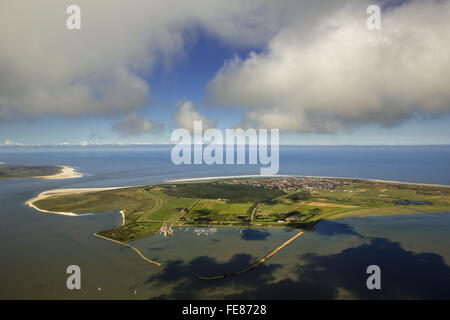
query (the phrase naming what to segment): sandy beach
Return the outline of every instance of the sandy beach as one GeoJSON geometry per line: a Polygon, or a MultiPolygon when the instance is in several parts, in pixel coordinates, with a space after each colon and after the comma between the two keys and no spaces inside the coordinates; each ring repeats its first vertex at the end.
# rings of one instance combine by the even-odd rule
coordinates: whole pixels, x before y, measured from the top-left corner
{"type": "Polygon", "coordinates": [[[360,179],[363,180],[368,180],[374,182],[380,182],[396,184],[400,184],[415,185],[428,186],[441,187],[445,187],[449,188],[450,186],[446,185],[436,184],[430,184],[420,183],[408,182],[392,181],[388,180],[370,179],[360,179]]]}
{"type": "MultiPolygon", "coordinates": [[[[41,193],[37,196],[27,201],[25,204],[41,212],[57,214],[69,216],[75,216],[92,215],[90,214],[78,214],[71,212],[57,212],[44,210],[37,207],[33,204],[36,201],[44,199],[54,195],[70,194],[75,193],[84,193],[109,190],[115,189],[126,188],[128,187],[109,187],[107,188],[81,188],[59,189],[55,189],[46,191],[41,193]]],[[[124,214],[121,210],[122,218],[122,222],[124,225],[125,219],[124,214]]]]}
{"type": "Polygon", "coordinates": [[[125,214],[124,210],[120,210],[120,213],[122,217],[122,226],[126,225],[125,224],[125,214]]]}
{"type": "Polygon", "coordinates": [[[166,180],[166,182],[178,182],[199,181],[212,180],[223,179],[227,179],[248,178],[275,178],[286,177],[290,177],[290,175],[267,175],[269,176],[261,175],[241,175],[239,176],[218,176],[210,177],[190,178],[180,179],[170,180],[166,180]]]}
{"type": "MultiPolygon", "coordinates": [[[[33,203],[36,201],[55,195],[75,193],[84,193],[117,189],[135,187],[140,187],[138,186],[123,186],[121,187],[91,188],[79,188],[57,189],[49,190],[41,193],[37,196],[27,201],[25,204],[39,211],[49,213],[59,214],[69,216],[79,216],[84,215],[70,212],[56,212],[39,209],[33,203]]],[[[278,177],[276,178],[285,177],[300,177],[293,175],[274,175],[270,176],[252,175],[242,175],[240,176],[219,176],[209,177],[191,178],[171,180],[166,180],[166,182],[178,182],[201,181],[205,181],[223,179],[250,178],[263,178],[278,177]]],[[[418,185],[428,186],[445,187],[449,188],[450,186],[444,185],[429,184],[405,182],[372,179],[360,178],[331,177],[330,177],[309,176],[311,177],[320,178],[357,179],[378,182],[401,184],[418,185]]],[[[125,214],[123,209],[119,212],[122,216],[122,225],[125,225],[125,214]]]]}
{"type": "Polygon", "coordinates": [[[68,166],[61,166],[63,170],[59,173],[53,175],[43,176],[35,176],[34,178],[42,179],[47,180],[52,180],[67,179],[78,178],[83,176],[83,174],[78,172],[73,168],[68,166]]]}
{"type": "Polygon", "coordinates": [[[359,178],[361,177],[355,178],[344,177],[328,176],[303,176],[291,175],[291,177],[303,177],[320,178],[341,179],[353,180],[353,179],[369,181],[374,182],[388,183],[395,184],[417,185],[425,186],[444,187],[450,187],[449,185],[435,184],[418,183],[414,182],[406,182],[390,180],[375,179],[367,178],[359,178]]]}
{"type": "Polygon", "coordinates": [[[192,178],[169,180],[164,181],[167,182],[182,182],[199,181],[203,181],[225,179],[250,178],[272,178],[293,177],[318,178],[341,179],[346,179],[350,180],[355,179],[377,182],[390,183],[397,184],[418,185],[427,186],[446,187],[450,187],[449,185],[429,184],[421,183],[407,182],[395,181],[375,179],[361,178],[338,177],[326,176],[311,176],[289,175],[271,175],[267,176],[261,175],[242,175],[238,176],[220,176],[208,177],[192,178]]]}

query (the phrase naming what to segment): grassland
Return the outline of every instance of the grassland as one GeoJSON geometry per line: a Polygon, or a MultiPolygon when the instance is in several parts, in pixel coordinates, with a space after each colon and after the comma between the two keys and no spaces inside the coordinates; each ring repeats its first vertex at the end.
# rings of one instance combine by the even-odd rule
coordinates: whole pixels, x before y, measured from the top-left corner
{"type": "Polygon", "coordinates": [[[233,223],[237,221],[241,223],[246,221],[250,222],[250,215],[249,210],[253,203],[252,202],[236,203],[230,203],[224,200],[219,200],[201,199],[197,205],[185,216],[184,220],[186,225],[211,224],[211,223],[218,224],[226,224],[233,223]]]}
{"type": "Polygon", "coordinates": [[[99,232],[100,235],[123,242],[130,241],[156,233],[164,223],[174,226],[255,227],[275,228],[280,227],[310,229],[322,219],[335,219],[356,216],[428,212],[450,212],[450,187],[446,187],[359,180],[352,180],[350,184],[336,184],[331,188],[307,188],[295,191],[265,186],[258,182],[254,184],[228,184],[218,181],[198,183],[189,183],[125,188],[93,192],[55,195],[33,202],[40,209],[55,212],[72,212],[77,213],[115,211],[122,210],[125,216],[125,225],[109,230],[99,232]]]}
{"type": "Polygon", "coordinates": [[[181,215],[180,209],[192,206],[197,199],[172,197],[162,192],[160,187],[132,187],[94,192],[78,193],[52,196],[33,202],[35,206],[41,209],[56,212],[71,212],[80,214],[85,213],[95,212],[118,211],[122,210],[125,217],[125,221],[124,225],[113,229],[100,232],[98,234],[120,241],[129,241],[144,237],[150,234],[156,233],[164,222],[174,223],[181,215]]]}
{"type": "Polygon", "coordinates": [[[0,179],[17,178],[37,177],[42,176],[49,176],[57,174],[61,172],[62,167],[56,166],[33,166],[11,165],[0,165],[0,179]]]}
{"type": "Polygon", "coordinates": [[[177,197],[196,197],[206,199],[215,199],[219,198],[223,199],[227,199],[227,202],[235,203],[267,201],[271,199],[285,194],[282,190],[266,188],[261,186],[235,185],[229,185],[218,182],[204,182],[202,183],[191,183],[168,185],[165,188],[165,193],[177,197]]]}

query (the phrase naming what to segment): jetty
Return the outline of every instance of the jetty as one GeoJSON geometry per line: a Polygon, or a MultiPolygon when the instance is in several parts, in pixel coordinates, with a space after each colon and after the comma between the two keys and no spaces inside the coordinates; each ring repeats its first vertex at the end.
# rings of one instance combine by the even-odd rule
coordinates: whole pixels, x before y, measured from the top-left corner
{"type": "Polygon", "coordinates": [[[282,249],[293,241],[304,233],[303,231],[299,231],[299,232],[274,250],[253,264],[249,267],[243,270],[237,272],[216,276],[206,276],[198,274],[196,274],[196,277],[201,280],[216,280],[243,274],[250,271],[254,269],[269,259],[275,254],[282,250],[282,249]]]}
{"type": "Polygon", "coordinates": [[[93,235],[96,237],[106,240],[111,241],[129,248],[136,252],[140,257],[149,263],[156,265],[160,267],[162,266],[162,264],[158,262],[152,260],[146,257],[136,248],[130,245],[120,241],[116,240],[94,233],[93,235]]]}

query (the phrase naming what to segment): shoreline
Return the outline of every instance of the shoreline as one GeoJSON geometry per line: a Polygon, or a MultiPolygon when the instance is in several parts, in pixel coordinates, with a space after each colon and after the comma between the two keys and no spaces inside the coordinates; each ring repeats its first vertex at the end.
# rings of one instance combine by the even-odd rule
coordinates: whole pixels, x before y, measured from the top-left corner
{"type": "MultiPolygon", "coordinates": [[[[116,189],[127,188],[129,187],[116,187],[94,188],[79,188],[59,189],[55,189],[49,190],[42,192],[35,197],[30,199],[25,202],[25,204],[41,212],[50,213],[68,216],[79,216],[92,215],[92,213],[82,214],[78,214],[71,212],[58,212],[41,209],[35,206],[34,202],[45,199],[51,196],[56,195],[68,194],[77,193],[86,193],[91,192],[111,190],[116,189]]],[[[124,212],[123,214],[121,210],[122,218],[123,224],[125,220],[124,212]]]]}
{"type": "Polygon", "coordinates": [[[148,262],[152,264],[154,264],[160,267],[162,266],[162,264],[158,262],[152,260],[143,255],[140,250],[126,243],[103,236],[96,233],[94,233],[93,236],[109,241],[122,245],[131,249],[137,253],[141,258],[148,262]]]}
{"type": "Polygon", "coordinates": [[[122,222],[121,226],[124,226],[125,224],[125,214],[124,210],[120,210],[120,213],[122,217],[122,222]]]}
{"type": "Polygon", "coordinates": [[[228,179],[249,178],[254,178],[258,177],[263,178],[277,178],[288,177],[292,177],[292,175],[242,175],[238,176],[216,176],[210,177],[190,178],[180,179],[166,180],[163,182],[178,182],[199,181],[216,180],[221,179],[228,179]]]}
{"type": "Polygon", "coordinates": [[[31,178],[34,178],[46,180],[52,180],[69,179],[83,177],[83,173],[77,172],[75,168],[67,166],[58,166],[62,168],[62,172],[53,175],[41,176],[35,176],[31,178]]]}
{"type": "MultiPolygon", "coordinates": [[[[32,208],[38,211],[46,213],[50,213],[55,214],[69,216],[82,216],[87,214],[77,214],[69,212],[58,212],[50,211],[42,209],[39,208],[34,205],[33,202],[27,201],[26,204],[27,205],[32,208]]],[[[90,215],[92,214],[88,214],[86,215],[90,215]]]]}
{"type": "Polygon", "coordinates": [[[178,179],[168,180],[163,181],[166,182],[181,182],[200,181],[229,179],[250,178],[280,178],[287,177],[310,178],[326,178],[331,179],[362,180],[374,182],[378,182],[398,184],[419,185],[425,186],[446,187],[450,187],[450,185],[434,184],[407,182],[398,181],[366,178],[351,178],[347,177],[327,176],[313,176],[305,175],[307,176],[299,175],[267,175],[269,176],[261,175],[243,175],[239,176],[219,176],[211,177],[189,178],[178,179]]]}
{"type": "MultiPolygon", "coordinates": [[[[350,180],[355,179],[376,182],[399,184],[416,185],[434,187],[441,187],[450,188],[450,185],[429,184],[421,183],[405,182],[385,180],[376,179],[358,178],[337,177],[317,176],[308,176],[286,175],[260,176],[262,175],[244,175],[240,176],[231,176],[190,178],[170,180],[165,180],[165,182],[180,182],[201,181],[205,181],[221,179],[253,178],[255,177],[268,178],[272,177],[276,178],[289,177],[302,177],[338,179],[348,179],[350,180]]],[[[41,212],[57,214],[68,216],[77,216],[90,215],[92,214],[78,214],[71,212],[56,212],[44,210],[39,208],[34,205],[34,202],[40,200],[56,195],[75,193],[84,193],[117,189],[120,189],[136,187],[142,187],[143,185],[137,186],[108,187],[92,188],[79,188],[57,189],[48,190],[40,193],[35,197],[26,201],[25,204],[41,212]]],[[[119,211],[122,216],[122,226],[125,225],[125,214],[123,209],[119,211]]]]}

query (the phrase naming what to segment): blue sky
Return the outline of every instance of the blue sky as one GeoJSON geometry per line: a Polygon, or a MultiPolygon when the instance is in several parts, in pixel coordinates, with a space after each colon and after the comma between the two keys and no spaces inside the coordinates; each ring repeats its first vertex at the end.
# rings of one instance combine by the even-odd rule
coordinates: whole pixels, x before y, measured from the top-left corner
{"type": "MultiPolygon", "coordinates": [[[[383,78],[376,80],[374,86],[361,83],[362,88],[354,87],[355,95],[345,87],[347,78],[360,77],[362,72],[371,72],[370,60],[347,74],[336,74],[337,82],[326,83],[334,76],[323,62],[311,60],[311,53],[304,48],[331,48],[330,52],[342,50],[339,43],[313,43],[314,31],[307,31],[295,17],[289,23],[272,17],[284,8],[278,8],[273,13],[261,11],[275,21],[271,30],[266,34],[258,31],[259,26],[248,26],[245,22],[237,32],[230,26],[201,23],[197,26],[182,27],[175,35],[168,36],[171,42],[182,37],[181,44],[176,48],[164,44],[154,50],[159,53],[143,54],[137,66],[129,67],[134,61],[127,56],[119,64],[115,59],[109,67],[125,68],[148,88],[148,97],[144,92],[139,102],[132,101],[129,108],[119,105],[119,112],[91,111],[105,107],[85,104],[81,110],[62,111],[67,107],[63,104],[47,108],[41,104],[35,107],[27,106],[20,96],[4,98],[12,104],[4,106],[4,118],[0,107],[0,142],[10,141],[24,144],[93,143],[170,143],[170,132],[181,125],[175,115],[184,102],[189,101],[201,116],[214,121],[219,129],[232,128],[239,124],[251,123],[264,128],[281,128],[281,144],[320,145],[401,145],[450,144],[450,138],[450,96],[448,88],[427,89],[431,82],[417,81],[408,86],[409,78],[402,73],[405,66],[394,69],[398,61],[381,60],[392,73],[392,88],[388,87],[383,78]],[[129,136],[112,128],[130,114],[153,124],[162,124],[164,130],[146,130],[129,136]],[[324,82],[323,92],[317,96],[308,91],[311,84],[324,82]],[[286,59],[295,64],[287,74],[281,73],[286,67],[286,59]],[[363,94],[367,95],[368,107],[356,98],[363,94]],[[299,37],[286,40],[286,35],[294,34],[298,28],[299,37]],[[344,95],[333,90],[342,83],[344,95]],[[370,105],[374,91],[378,96],[374,105],[370,105]],[[389,102],[381,101],[386,90],[389,102]],[[349,100],[348,110],[342,107],[349,100]],[[343,97],[339,105],[335,99],[343,97]],[[325,77],[320,76],[323,68],[325,77]],[[163,56],[169,50],[168,58],[163,56]],[[275,83],[271,76],[278,78],[275,83]],[[310,67],[316,63],[317,69],[310,67]],[[321,112],[319,117],[315,109],[321,112]]],[[[59,77],[52,80],[51,61],[43,65],[37,82],[58,82],[59,77]]],[[[433,68],[419,61],[416,70],[425,79],[433,77],[433,68]]],[[[393,10],[388,16],[404,30],[402,15],[393,10]]],[[[412,53],[421,59],[416,47],[406,42],[405,56],[412,53]]],[[[365,48],[357,48],[345,55],[357,56],[365,53],[365,48]]],[[[298,12],[307,11],[316,12],[313,5],[304,4],[298,12]]],[[[347,33],[346,23],[352,25],[354,17],[350,11],[348,20],[340,28],[347,33]]],[[[84,74],[90,77],[98,70],[94,63],[84,74]]],[[[40,45],[40,34],[47,44],[47,34],[38,33],[36,43],[40,45]]],[[[73,82],[76,76],[64,74],[63,79],[73,82]]],[[[129,49],[132,58],[142,51],[129,49]]],[[[80,34],[80,43],[84,46],[86,35],[80,34]]],[[[53,49],[56,57],[65,57],[58,50],[53,49]]],[[[18,61],[18,69],[25,69],[24,62],[18,61]]],[[[0,68],[7,59],[0,55],[0,68]]],[[[14,40],[2,39],[11,42],[11,48],[18,44],[14,40]]],[[[131,88],[131,94],[125,90],[122,96],[135,95],[131,88]]],[[[429,51],[423,52],[424,56],[435,50],[431,45],[429,51]]],[[[107,86],[95,80],[93,86],[107,86]]],[[[417,5],[410,10],[425,11],[417,5]]],[[[43,88],[51,94],[54,87],[43,88]]],[[[388,29],[383,40],[390,39],[388,29]]],[[[436,13],[444,9],[431,7],[436,13]]],[[[358,34],[359,30],[350,30],[351,34],[358,34]]],[[[287,5],[285,15],[291,15],[287,5]]],[[[408,40],[413,32],[403,36],[408,40]]],[[[66,40],[57,37],[55,43],[66,40]]],[[[126,39],[118,36],[116,42],[126,39]]],[[[321,22],[320,11],[316,19],[321,22]]],[[[206,18],[193,16],[200,21],[206,18]]],[[[330,4],[330,12],[336,9],[330,4]]],[[[377,59],[384,54],[381,50],[377,59]]],[[[248,15],[252,17],[254,13],[249,11],[248,15]]],[[[317,51],[319,57],[324,51],[317,51]]],[[[331,31],[329,37],[335,36],[331,31]]]]}

